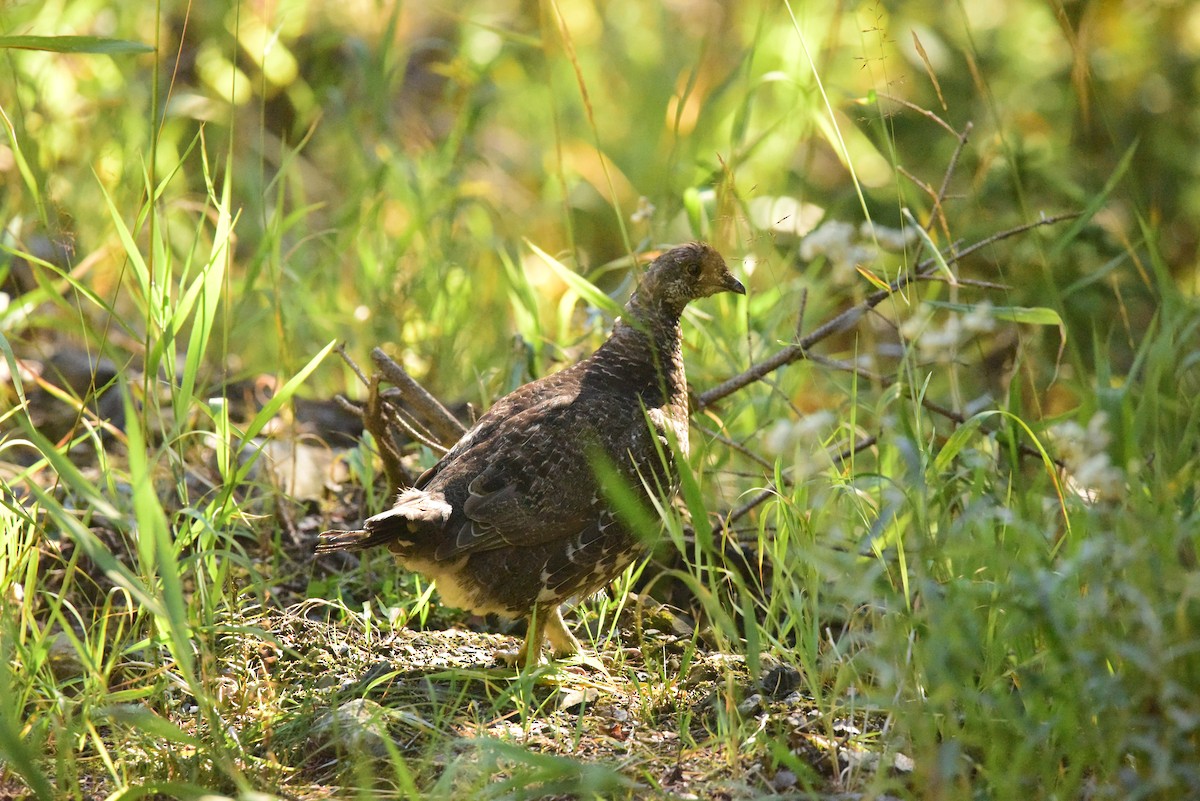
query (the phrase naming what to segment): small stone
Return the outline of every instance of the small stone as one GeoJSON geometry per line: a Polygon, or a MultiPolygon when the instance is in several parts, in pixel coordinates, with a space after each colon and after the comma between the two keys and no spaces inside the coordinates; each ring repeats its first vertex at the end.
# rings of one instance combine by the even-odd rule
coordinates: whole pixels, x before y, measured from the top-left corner
{"type": "Polygon", "coordinates": [[[796,774],[789,770],[785,769],[780,769],[771,780],[771,787],[778,792],[786,791],[796,785],[798,780],[796,774]]]}
{"type": "Polygon", "coordinates": [[[376,757],[386,756],[389,737],[387,727],[388,711],[378,703],[367,699],[358,698],[344,703],[335,710],[328,711],[318,718],[312,728],[312,735],[318,740],[342,753],[365,752],[376,757]]]}
{"type": "Polygon", "coordinates": [[[75,678],[83,675],[85,671],[83,663],[77,650],[70,638],[65,632],[60,631],[49,640],[47,658],[52,671],[58,679],[63,680],[75,678]]]}
{"type": "Polygon", "coordinates": [[[766,671],[761,681],[762,688],[775,699],[787,696],[799,686],[801,679],[801,674],[796,668],[785,664],[779,664],[766,671]]]}
{"type": "Polygon", "coordinates": [[[746,698],[738,705],[737,709],[740,715],[745,716],[752,715],[760,711],[763,705],[763,695],[756,693],[746,698]]]}
{"type": "Polygon", "coordinates": [[[582,713],[585,708],[589,707],[600,697],[600,693],[597,689],[591,687],[573,688],[560,693],[558,704],[559,710],[582,713]]]}

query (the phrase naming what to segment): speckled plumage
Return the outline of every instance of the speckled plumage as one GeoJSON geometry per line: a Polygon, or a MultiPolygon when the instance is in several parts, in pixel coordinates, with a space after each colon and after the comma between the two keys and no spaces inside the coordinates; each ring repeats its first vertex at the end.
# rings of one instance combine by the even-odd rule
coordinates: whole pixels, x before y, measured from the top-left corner
{"type": "Polygon", "coordinates": [[[723,291],[745,292],[714,248],[694,242],[665,252],[651,264],[609,338],[592,356],[564,370],[525,385],[499,400],[436,465],[400,493],[394,507],[365,521],[363,530],[325,532],[317,547],[317,552],[387,545],[404,566],[436,580],[444,603],[476,611],[532,619],[526,646],[516,660],[537,654],[546,635],[558,656],[576,652],[580,646],[563,624],[558,605],[570,597],[590,594],[613,578],[641,553],[638,541],[616,516],[593,471],[598,453],[635,492],[674,492],[677,483],[667,442],[672,437],[683,454],[688,448],[687,390],[681,351],[680,316],[687,302],[723,291]]]}

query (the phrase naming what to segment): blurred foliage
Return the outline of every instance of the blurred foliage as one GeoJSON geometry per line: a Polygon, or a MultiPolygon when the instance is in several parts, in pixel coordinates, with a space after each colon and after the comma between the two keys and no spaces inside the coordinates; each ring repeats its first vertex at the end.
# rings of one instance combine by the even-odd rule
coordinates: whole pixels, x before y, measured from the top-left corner
{"type": "MultiPolygon", "coordinates": [[[[0,33],[105,35],[153,43],[160,55],[116,58],[7,50],[1,63],[0,100],[33,175],[23,181],[9,140],[0,153],[8,247],[59,254],[64,267],[85,265],[96,293],[116,297],[123,267],[102,208],[101,186],[125,209],[135,202],[143,173],[169,179],[161,199],[183,230],[203,183],[195,137],[232,154],[234,207],[240,209],[227,332],[241,344],[228,368],[236,372],[295,366],[331,336],[348,339],[360,354],[370,343],[400,342],[412,367],[452,394],[467,391],[457,354],[467,352],[478,366],[507,362],[512,325],[500,250],[522,261],[547,319],[562,286],[520,244],[522,237],[595,268],[643,246],[689,237],[681,203],[690,190],[708,202],[708,235],[729,253],[757,255],[764,285],[787,280],[790,243],[746,217],[754,198],[792,197],[840,219],[871,218],[896,227],[902,205],[929,214],[929,198],[905,174],[936,187],[956,142],[908,103],[975,129],[950,193],[958,237],[969,240],[1041,214],[1086,208],[1132,146],[1125,190],[1108,198],[1066,258],[1049,261],[1030,245],[992,248],[979,270],[1012,286],[1011,301],[1023,306],[1051,291],[1069,322],[1120,345],[1135,339],[1153,311],[1146,288],[1112,271],[1113,260],[1132,258],[1139,213],[1151,223],[1168,268],[1188,291],[1194,291],[1199,211],[1196,94],[1200,81],[1200,10],[1181,3],[1077,3],[1058,12],[1038,2],[832,6],[709,2],[504,2],[466,5],[293,2],[274,4],[165,4],[159,21],[152,7],[66,1],[8,4],[0,16],[0,33]],[[463,286],[470,301],[448,309],[444,286],[463,286]],[[495,324],[486,337],[467,323],[482,313],[495,324]],[[642,197],[653,212],[636,215],[642,197]]],[[[547,330],[550,343],[568,332],[547,330]]]]}
{"type": "MultiPolygon", "coordinates": [[[[631,286],[633,254],[698,236],[715,243],[751,289],[747,299],[715,298],[692,311],[685,332],[690,381],[703,391],[772,353],[822,322],[912,265],[914,248],[883,246],[911,213],[944,250],[1059,212],[1084,212],[1082,220],[991,243],[954,266],[972,284],[916,283],[818,348],[838,363],[798,362],[697,415],[685,519],[667,517],[671,563],[646,569],[694,589],[725,643],[754,661],[760,646],[797,663],[825,734],[868,703],[917,760],[912,782],[862,767],[868,789],[928,797],[1076,795],[1164,797],[1194,781],[1196,596],[1200,243],[1200,4],[1157,0],[1047,4],[1033,0],[840,4],[701,0],[471,0],[461,3],[304,0],[149,4],[48,0],[0,7],[0,36],[90,36],[153,44],[156,53],[102,55],[0,47],[0,346],[66,373],[77,349],[75,395],[144,378],[142,394],[100,397],[94,408],[115,430],[43,425],[15,401],[15,380],[0,384],[0,490],[30,484],[31,507],[0,496],[3,668],[32,724],[0,713],[0,748],[27,761],[53,735],[61,776],[101,763],[91,751],[72,763],[72,742],[97,742],[91,706],[150,698],[165,720],[186,721],[191,700],[141,653],[152,643],[163,666],[223,613],[291,590],[251,555],[307,548],[303,532],[243,500],[249,462],[222,445],[204,482],[193,481],[197,430],[231,442],[239,422],[207,393],[271,373],[285,389],[252,420],[257,434],[330,340],[345,341],[358,361],[382,344],[438,396],[480,406],[594,347],[608,324],[549,264],[557,258],[617,297],[631,286]],[[45,616],[77,621],[105,665],[77,680],[90,707],[68,703],[49,666],[54,634],[45,616]],[[1067,431],[1079,451],[1061,473],[1016,451],[1035,434],[1066,455],[1067,431]],[[769,500],[720,536],[703,522],[766,488],[769,500]],[[83,549],[125,593],[168,602],[136,605],[79,569],[83,549]],[[27,474],[7,461],[28,434],[43,461],[27,474]],[[109,694],[108,675],[137,662],[128,696],[109,694]],[[960,427],[920,403],[986,414],[960,427]],[[99,471],[74,470],[71,460],[90,447],[99,471]],[[146,419],[159,389],[170,421],[146,419]],[[127,466],[112,442],[138,446],[127,466]],[[835,456],[868,436],[872,447],[835,456]]],[[[236,754],[272,754],[272,725],[295,710],[267,709],[253,742],[224,737],[217,694],[198,705],[211,734],[163,774],[242,786],[236,754]]],[[[794,742],[765,736],[730,684],[714,719],[727,755],[800,768],[794,742]]],[[[412,601],[369,558],[361,568],[299,586],[412,601]]],[[[326,359],[303,389],[320,397],[359,390],[349,368],[326,359]]],[[[199,637],[194,694],[217,657],[199,637]]],[[[368,443],[346,459],[367,483],[373,474],[368,443]]],[[[662,693],[684,678],[663,665],[662,693]]],[[[304,733],[278,747],[305,754],[304,733]]]]}

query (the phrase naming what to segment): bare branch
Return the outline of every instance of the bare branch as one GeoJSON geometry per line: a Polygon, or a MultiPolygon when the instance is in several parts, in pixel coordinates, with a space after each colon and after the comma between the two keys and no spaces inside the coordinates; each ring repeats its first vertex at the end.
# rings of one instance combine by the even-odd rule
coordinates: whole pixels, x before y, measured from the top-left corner
{"type": "Polygon", "coordinates": [[[384,415],[387,422],[400,428],[408,437],[438,453],[443,454],[449,451],[449,447],[437,441],[431,433],[404,407],[395,402],[400,398],[388,390],[381,393],[380,413],[384,415]]]}
{"type": "MultiPolygon", "coordinates": [[[[958,162],[965,147],[969,136],[973,128],[973,124],[969,120],[964,126],[963,130],[958,136],[958,143],[952,155],[935,200],[935,214],[942,223],[943,230],[948,237],[949,225],[945,218],[943,206],[950,180],[957,167],[958,162]]],[[[927,230],[931,229],[934,217],[932,214],[927,230]]]]}
{"type": "MultiPolygon", "coordinates": [[[[922,397],[921,405],[929,411],[944,417],[959,425],[966,424],[967,417],[961,413],[930,400],[926,397],[922,397]]],[[[1018,450],[1022,455],[1042,459],[1043,455],[1038,449],[1018,441],[1017,446],[1018,450]]],[[[1065,469],[1065,464],[1058,458],[1052,457],[1051,461],[1061,469],[1065,469]]],[[[986,434],[996,433],[996,430],[981,426],[981,430],[986,434]]]]}
{"type": "MultiPolygon", "coordinates": [[[[956,283],[961,286],[968,286],[985,289],[1000,291],[1011,291],[1012,287],[1010,285],[976,279],[956,278],[956,283]]],[[[916,276],[915,280],[946,283],[948,280],[945,276],[937,274],[927,274],[925,275],[916,276]]]]}
{"type": "Polygon", "coordinates": [[[795,339],[799,340],[803,332],[804,318],[808,300],[808,287],[802,288],[795,331],[795,339]]]}
{"type": "Polygon", "coordinates": [[[359,405],[339,394],[334,396],[335,403],[345,411],[361,419],[364,415],[363,408],[359,405]]]}
{"type": "MultiPolygon", "coordinates": [[[[918,264],[915,271],[901,275],[886,288],[873,293],[860,303],[838,314],[797,342],[784,348],[761,362],[753,365],[744,372],[697,396],[694,410],[700,411],[786,365],[807,358],[807,352],[814,344],[851,328],[868,312],[892,295],[937,269],[937,260],[931,257],[918,264]]],[[[996,233],[957,252],[943,256],[946,262],[952,264],[987,246],[1027,231],[1077,217],[1079,213],[1067,213],[1044,218],[996,233]]]]}
{"type": "Polygon", "coordinates": [[[340,343],[336,346],[335,351],[347,364],[353,371],[364,385],[369,387],[371,383],[359,366],[350,356],[345,348],[345,343],[340,343]]]}
{"type": "Polygon", "coordinates": [[[426,390],[399,365],[378,348],[374,348],[371,353],[372,359],[388,380],[394,384],[401,394],[404,406],[408,409],[426,425],[433,436],[439,443],[448,446],[459,440],[466,431],[465,427],[430,393],[426,390]]]}
{"type": "Polygon", "coordinates": [[[746,457],[754,461],[767,470],[774,470],[774,465],[758,454],[743,444],[729,438],[723,435],[718,431],[695,423],[696,427],[707,436],[740,453],[746,457]]]}
{"type": "Polygon", "coordinates": [[[368,397],[363,410],[364,427],[371,433],[376,443],[383,465],[389,488],[393,489],[411,484],[410,477],[402,465],[401,457],[388,425],[389,419],[383,409],[383,402],[379,394],[380,374],[375,374],[370,381],[368,397]]]}
{"type": "Polygon", "coordinates": [[[939,116],[933,112],[917,105],[903,98],[898,97],[882,91],[879,96],[887,99],[926,117],[933,121],[948,132],[956,137],[961,136],[953,127],[939,116]]]}
{"type": "Polygon", "coordinates": [[[770,498],[779,494],[774,487],[768,487],[761,490],[749,499],[725,514],[715,527],[715,532],[720,533],[728,530],[731,525],[770,498]]]}
{"type": "Polygon", "coordinates": [[[922,180],[912,173],[902,165],[897,165],[896,170],[928,195],[931,200],[936,204],[938,196],[936,191],[932,185],[922,180]]]}
{"type": "Polygon", "coordinates": [[[877,436],[871,435],[860,440],[853,445],[834,455],[833,458],[839,462],[844,463],[849,460],[852,456],[875,445],[878,440],[877,436]]]}

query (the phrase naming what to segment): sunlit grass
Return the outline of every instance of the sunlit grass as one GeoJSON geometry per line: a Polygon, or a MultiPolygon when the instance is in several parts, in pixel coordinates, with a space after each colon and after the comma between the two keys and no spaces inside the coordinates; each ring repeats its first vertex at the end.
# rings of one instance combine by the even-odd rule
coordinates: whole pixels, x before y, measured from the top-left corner
{"type": "MultiPolygon", "coordinates": [[[[1076,91],[1097,91],[1105,116],[1126,113],[1115,84],[1075,86],[1017,43],[1063,35],[1036,3],[967,23],[914,3],[899,9],[802,7],[747,4],[740,15],[635,2],[550,4],[528,13],[470,5],[458,16],[422,17],[404,4],[352,14],[314,2],[275,17],[239,4],[151,12],[73,1],[0,11],[1,35],[75,33],[160,49],[65,39],[33,51],[0,49],[2,256],[0,431],[0,792],[51,798],[227,795],[502,798],[865,792],[906,798],[1175,797],[1198,783],[1195,675],[1200,675],[1197,357],[1200,323],[1176,224],[1189,199],[1167,194],[1152,215],[1137,205],[1148,146],[1096,139],[1065,111],[1076,91]],[[485,666],[500,636],[440,633],[447,624],[476,626],[380,553],[332,567],[309,562],[306,547],[334,509],[291,505],[256,461],[266,436],[287,437],[291,399],[361,393],[351,369],[328,355],[340,339],[359,363],[380,344],[435,393],[480,411],[508,390],[576,359],[599,343],[631,282],[632,253],[700,236],[718,244],[751,293],[697,303],[684,324],[690,382],[702,392],[788,345],[908,270],[920,240],[889,251],[858,224],[935,220],[927,242],[948,249],[1064,209],[1085,211],[1079,222],[1008,239],[903,289],[811,355],[698,412],[679,503],[640,514],[656,552],[573,613],[601,666],[552,665],[521,673],[485,666]],[[77,392],[34,370],[59,349],[113,364],[112,381],[77,392]],[[846,248],[807,255],[801,239],[818,220],[847,223],[846,248]],[[940,204],[933,202],[959,141],[921,110],[974,130],[940,204]],[[275,390],[247,412],[234,405],[229,386],[267,373],[275,390]],[[372,720],[347,741],[327,734],[330,712],[351,709],[372,720]],[[66,409],[61,437],[37,426],[44,392],[66,409]],[[795,684],[774,695],[760,679],[774,669],[795,684]],[[1064,423],[1102,441],[1063,444],[1064,423]],[[728,513],[766,490],[766,501],[734,520],[728,513]],[[103,391],[122,419],[99,419],[103,391]]],[[[388,503],[371,436],[336,457],[349,471],[339,493],[372,512],[388,503]]]]}

